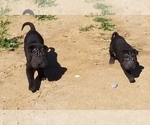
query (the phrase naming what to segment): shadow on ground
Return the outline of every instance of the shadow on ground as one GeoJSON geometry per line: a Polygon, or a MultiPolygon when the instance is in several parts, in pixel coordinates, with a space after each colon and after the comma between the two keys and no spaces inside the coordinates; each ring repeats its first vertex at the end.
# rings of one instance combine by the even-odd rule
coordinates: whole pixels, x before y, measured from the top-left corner
{"type": "MultiPolygon", "coordinates": [[[[60,67],[62,66],[58,63],[57,58],[57,53],[56,53],[54,48],[50,47],[52,48],[48,48],[51,50],[48,52],[48,65],[45,69],[44,73],[45,75],[45,79],[43,80],[48,79],[48,81],[56,81],[60,79],[61,79],[61,78],[67,70],[68,69],[64,67],[60,67]]],[[[41,85],[41,81],[38,75],[35,80],[37,90],[39,90],[39,89],[41,85]]]]}
{"type": "Polygon", "coordinates": [[[132,74],[134,78],[138,78],[139,77],[141,73],[144,68],[144,67],[139,64],[139,62],[137,62],[137,65],[135,69],[131,71],[131,75],[132,74]]]}
{"type": "Polygon", "coordinates": [[[62,66],[58,63],[57,58],[57,53],[56,53],[54,48],[50,48],[50,51],[48,53],[48,65],[49,63],[48,68],[45,69],[45,75],[48,79],[48,81],[55,81],[59,80],[62,76],[67,70],[68,69],[64,67],[60,67],[62,66]]]}

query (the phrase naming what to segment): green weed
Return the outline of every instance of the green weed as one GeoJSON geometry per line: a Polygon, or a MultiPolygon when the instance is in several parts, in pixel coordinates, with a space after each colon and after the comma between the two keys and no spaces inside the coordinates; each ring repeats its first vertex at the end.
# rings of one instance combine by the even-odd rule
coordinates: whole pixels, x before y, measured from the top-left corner
{"type": "Polygon", "coordinates": [[[0,48],[6,48],[8,50],[13,50],[18,47],[21,43],[21,42],[16,41],[18,40],[8,38],[11,36],[7,33],[8,29],[9,28],[7,28],[10,23],[11,22],[6,19],[5,21],[1,19],[0,20],[0,48]]]}
{"type": "Polygon", "coordinates": [[[10,12],[10,9],[7,7],[3,8],[2,6],[0,9],[0,15],[2,15],[6,14],[10,12]]]}
{"type": "Polygon", "coordinates": [[[96,22],[100,22],[101,24],[100,30],[101,29],[103,29],[105,32],[105,30],[109,31],[113,31],[115,28],[115,24],[113,24],[110,22],[111,21],[105,18],[98,17],[94,18],[95,23],[96,22]]]}
{"type": "Polygon", "coordinates": [[[0,48],[5,48],[10,51],[15,50],[13,49],[20,47],[18,46],[22,44],[22,43],[12,39],[5,38],[1,39],[0,37],[1,42],[0,40],[0,48]]]}
{"type": "Polygon", "coordinates": [[[95,27],[91,24],[91,25],[83,27],[82,27],[79,29],[80,31],[85,32],[89,31],[93,28],[95,27]]]}
{"type": "Polygon", "coordinates": [[[36,17],[37,19],[42,21],[45,20],[54,20],[58,19],[54,16],[56,15],[35,15],[35,19],[36,17]]]}

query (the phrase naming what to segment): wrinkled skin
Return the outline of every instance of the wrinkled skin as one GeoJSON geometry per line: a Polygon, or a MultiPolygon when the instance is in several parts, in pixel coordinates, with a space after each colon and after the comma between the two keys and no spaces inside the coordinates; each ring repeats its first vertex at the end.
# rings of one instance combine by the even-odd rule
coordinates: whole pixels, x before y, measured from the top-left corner
{"type": "Polygon", "coordinates": [[[122,63],[125,69],[127,70],[131,70],[135,69],[135,68],[137,64],[136,52],[133,50],[125,50],[127,51],[123,51],[122,54],[122,63]]]}
{"type": "Polygon", "coordinates": [[[48,64],[47,59],[47,48],[43,45],[39,46],[35,46],[35,48],[33,48],[31,55],[31,60],[30,63],[31,61],[31,66],[35,69],[41,68],[45,68],[48,64]]]}

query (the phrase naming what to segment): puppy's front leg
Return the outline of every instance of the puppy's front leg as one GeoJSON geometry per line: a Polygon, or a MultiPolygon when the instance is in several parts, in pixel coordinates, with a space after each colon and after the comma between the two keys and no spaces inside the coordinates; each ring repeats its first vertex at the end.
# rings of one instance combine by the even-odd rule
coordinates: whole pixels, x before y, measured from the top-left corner
{"type": "Polygon", "coordinates": [[[130,82],[130,83],[134,83],[135,81],[134,77],[133,76],[130,71],[125,69],[123,65],[121,65],[122,68],[125,74],[128,78],[130,82]]]}
{"type": "Polygon", "coordinates": [[[27,67],[26,68],[26,73],[29,85],[29,90],[33,92],[37,91],[36,90],[34,80],[34,74],[35,70],[31,68],[27,67]]]}
{"type": "Polygon", "coordinates": [[[110,47],[109,51],[110,57],[109,64],[114,64],[115,60],[114,54],[112,50],[111,49],[110,47]]]}

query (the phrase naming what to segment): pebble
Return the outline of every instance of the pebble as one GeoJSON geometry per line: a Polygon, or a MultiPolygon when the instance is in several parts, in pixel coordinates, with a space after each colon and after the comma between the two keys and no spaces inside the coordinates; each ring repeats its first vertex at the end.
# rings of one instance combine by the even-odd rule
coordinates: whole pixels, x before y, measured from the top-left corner
{"type": "Polygon", "coordinates": [[[112,89],[113,88],[115,88],[119,85],[115,83],[111,84],[112,89]]]}
{"type": "Polygon", "coordinates": [[[75,75],[75,78],[79,78],[81,76],[79,75],[75,75]]]}

